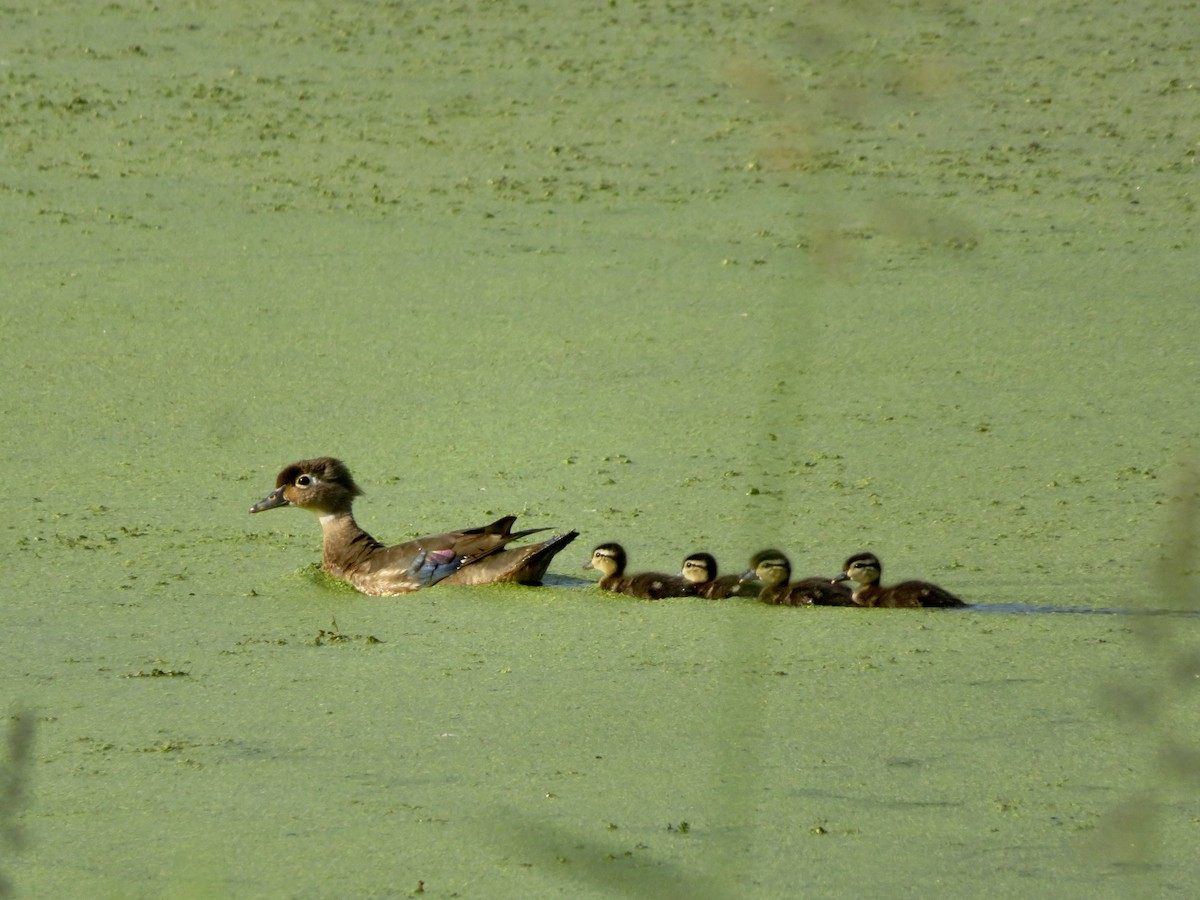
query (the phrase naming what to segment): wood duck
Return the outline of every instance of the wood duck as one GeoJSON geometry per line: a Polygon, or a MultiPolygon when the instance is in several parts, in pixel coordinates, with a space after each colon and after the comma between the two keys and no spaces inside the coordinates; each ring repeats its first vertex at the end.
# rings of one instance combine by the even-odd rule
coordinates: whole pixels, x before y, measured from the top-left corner
{"type": "Polygon", "coordinates": [[[697,596],[709,599],[726,599],[732,597],[757,597],[759,586],[757,582],[743,581],[741,577],[736,575],[718,576],[718,567],[715,558],[708,552],[693,553],[685,559],[682,566],[681,577],[694,584],[697,596]]]}
{"type": "Polygon", "coordinates": [[[913,580],[905,581],[889,587],[882,587],[879,583],[882,571],[881,561],[873,554],[864,552],[850,557],[843,566],[843,573],[836,578],[836,582],[853,581],[859,586],[853,590],[853,598],[856,605],[867,607],[898,608],[920,608],[929,607],[942,608],[963,607],[967,604],[941,587],[928,582],[913,580]]]}
{"type": "Polygon", "coordinates": [[[597,585],[603,590],[625,594],[643,599],[661,599],[667,597],[696,596],[695,585],[681,577],[661,573],[647,572],[626,576],[624,572],[627,562],[627,556],[621,545],[614,543],[607,543],[594,548],[590,562],[582,568],[598,570],[602,576],[597,585]]]}
{"type": "Polygon", "coordinates": [[[323,568],[332,576],[348,582],[364,594],[390,597],[439,583],[469,585],[505,582],[539,585],[552,558],[578,535],[574,530],[540,542],[507,549],[509,542],[547,529],[542,528],[511,532],[516,516],[505,516],[488,525],[423,537],[388,547],[377,541],[357,524],[351,511],[354,498],[362,494],[344,463],[328,456],[294,462],[279,473],[274,491],[250,509],[251,514],[287,505],[307,509],[318,516],[323,532],[323,568]]]}
{"type": "Polygon", "coordinates": [[[761,583],[759,598],[762,602],[773,605],[796,606],[820,605],[825,606],[854,606],[851,590],[843,584],[831,581],[827,578],[811,577],[789,583],[791,572],[790,562],[782,552],[770,548],[754,555],[750,562],[750,569],[741,577],[747,581],[757,581],[761,583]]]}

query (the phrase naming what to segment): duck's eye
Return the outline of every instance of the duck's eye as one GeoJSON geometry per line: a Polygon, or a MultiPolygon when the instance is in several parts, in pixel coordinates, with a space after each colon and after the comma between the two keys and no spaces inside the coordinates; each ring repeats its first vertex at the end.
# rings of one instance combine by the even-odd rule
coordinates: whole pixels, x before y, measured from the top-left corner
{"type": "Polygon", "coordinates": [[[314,482],[310,475],[305,474],[296,478],[295,485],[299,487],[308,487],[314,482]]]}

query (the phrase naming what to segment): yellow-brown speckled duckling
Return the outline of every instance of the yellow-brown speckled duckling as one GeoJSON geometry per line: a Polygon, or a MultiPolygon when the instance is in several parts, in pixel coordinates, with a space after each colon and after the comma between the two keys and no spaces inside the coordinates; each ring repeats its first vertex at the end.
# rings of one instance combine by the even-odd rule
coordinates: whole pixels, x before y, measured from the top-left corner
{"type": "Polygon", "coordinates": [[[578,536],[574,530],[539,543],[505,549],[511,541],[546,529],[510,532],[516,516],[506,516],[488,525],[422,537],[389,547],[380,543],[357,525],[352,513],[353,500],[362,493],[344,463],[330,456],[296,462],[279,472],[275,490],[249,510],[254,513],[283,506],[295,506],[317,514],[323,531],[323,567],[330,575],[348,582],[365,594],[380,596],[398,595],[438,583],[471,585],[498,582],[539,584],[553,556],[578,536]]]}
{"type": "Polygon", "coordinates": [[[817,605],[828,606],[854,606],[850,589],[843,584],[832,582],[829,578],[811,577],[789,583],[791,572],[790,562],[783,553],[775,549],[759,551],[750,561],[750,568],[742,577],[748,581],[758,580],[762,586],[759,595],[761,601],[770,605],[803,606],[817,605]]]}
{"type": "Polygon", "coordinates": [[[843,573],[836,578],[837,582],[852,581],[858,585],[852,595],[856,605],[867,607],[894,608],[954,608],[968,606],[962,600],[939,586],[928,582],[913,580],[905,581],[886,588],[879,584],[882,572],[881,562],[874,554],[863,552],[848,558],[843,567],[843,573]]]}
{"type": "Polygon", "coordinates": [[[668,597],[696,596],[695,586],[681,577],[662,573],[648,572],[629,575],[624,574],[627,563],[626,552],[620,544],[607,543],[595,547],[590,562],[582,568],[598,570],[602,576],[597,585],[603,590],[620,593],[643,599],[660,599],[668,597]]]}
{"type": "Polygon", "coordinates": [[[686,580],[694,584],[697,596],[709,599],[725,599],[733,597],[754,597],[758,595],[760,585],[755,581],[747,581],[736,575],[719,576],[717,563],[714,557],[705,551],[689,555],[683,562],[681,576],[686,580]]]}

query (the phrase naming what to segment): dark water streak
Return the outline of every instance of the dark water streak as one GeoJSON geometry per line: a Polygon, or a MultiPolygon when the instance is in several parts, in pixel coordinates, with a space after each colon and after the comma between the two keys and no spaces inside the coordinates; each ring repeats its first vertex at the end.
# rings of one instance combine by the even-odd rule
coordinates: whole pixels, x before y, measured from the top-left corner
{"type": "Polygon", "coordinates": [[[1110,615],[1141,617],[1156,617],[1169,616],[1187,618],[1200,618],[1200,611],[1189,609],[1130,609],[1052,606],[1048,605],[1022,604],[974,604],[955,610],[946,610],[950,612],[961,612],[965,611],[1006,614],[1065,614],[1110,615]]]}

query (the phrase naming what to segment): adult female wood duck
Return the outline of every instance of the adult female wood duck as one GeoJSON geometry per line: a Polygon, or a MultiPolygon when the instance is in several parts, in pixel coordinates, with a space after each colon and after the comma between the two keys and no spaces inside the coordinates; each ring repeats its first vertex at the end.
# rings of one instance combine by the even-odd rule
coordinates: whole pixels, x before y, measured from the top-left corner
{"type": "Polygon", "coordinates": [[[582,568],[598,570],[602,576],[597,585],[603,590],[625,594],[643,599],[660,599],[668,597],[696,596],[695,586],[681,577],[662,573],[648,572],[629,575],[623,574],[627,564],[627,556],[622,546],[615,543],[607,543],[596,547],[593,551],[591,561],[582,568]]]}
{"type": "Polygon", "coordinates": [[[351,511],[354,498],[362,494],[344,463],[330,456],[293,462],[278,474],[275,491],[249,509],[252,514],[283,506],[296,506],[318,515],[323,533],[323,567],[330,575],[348,582],[366,595],[393,596],[439,583],[472,585],[501,582],[539,585],[553,556],[578,536],[574,530],[542,542],[506,549],[511,541],[547,529],[510,530],[516,516],[505,516],[488,525],[427,536],[388,547],[377,541],[357,524],[351,511]]]}
{"type": "Polygon", "coordinates": [[[758,595],[759,586],[757,582],[745,581],[738,575],[719,576],[717,562],[711,554],[704,552],[692,554],[685,559],[682,566],[681,577],[694,584],[697,596],[709,599],[726,599],[732,597],[753,597],[758,595]]]}
{"type": "Polygon", "coordinates": [[[741,577],[746,580],[761,582],[760,601],[773,605],[798,606],[820,605],[825,606],[853,606],[851,590],[843,584],[831,582],[829,578],[811,577],[789,583],[791,572],[790,562],[783,553],[774,548],[758,552],[751,560],[749,570],[741,577]]]}
{"type": "Polygon", "coordinates": [[[856,605],[867,607],[906,608],[923,608],[927,607],[944,608],[963,607],[967,605],[960,599],[939,586],[928,582],[913,580],[905,581],[886,588],[879,584],[882,572],[881,562],[874,554],[863,552],[850,557],[843,566],[843,573],[836,578],[837,582],[852,581],[859,586],[853,590],[853,598],[856,605]]]}

